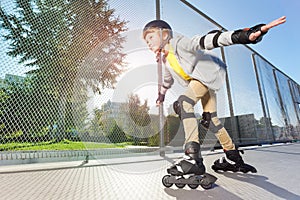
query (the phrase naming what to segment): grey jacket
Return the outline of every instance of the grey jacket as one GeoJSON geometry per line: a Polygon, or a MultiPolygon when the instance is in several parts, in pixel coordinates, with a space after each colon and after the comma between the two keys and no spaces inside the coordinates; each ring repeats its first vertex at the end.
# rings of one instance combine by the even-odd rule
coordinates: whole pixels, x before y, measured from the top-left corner
{"type": "MultiPolygon", "coordinates": [[[[187,74],[194,79],[197,79],[209,88],[213,90],[217,90],[221,88],[224,82],[226,73],[226,67],[225,63],[215,55],[212,51],[207,51],[220,46],[226,46],[234,44],[232,41],[231,36],[234,31],[229,31],[221,33],[218,32],[210,33],[204,36],[195,36],[190,39],[184,36],[178,36],[170,40],[170,43],[174,50],[174,53],[179,63],[185,72],[187,74]]],[[[180,76],[176,73],[173,70],[166,60],[165,65],[164,81],[163,86],[166,88],[170,88],[174,82],[173,79],[174,77],[182,86],[187,86],[189,82],[185,80],[180,76]]]]}

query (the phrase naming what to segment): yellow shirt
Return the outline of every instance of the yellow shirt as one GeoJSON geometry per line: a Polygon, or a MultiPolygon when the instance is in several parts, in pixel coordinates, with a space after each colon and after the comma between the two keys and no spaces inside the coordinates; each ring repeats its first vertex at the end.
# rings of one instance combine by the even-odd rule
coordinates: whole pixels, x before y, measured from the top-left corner
{"type": "Polygon", "coordinates": [[[191,81],[191,78],[188,74],[187,75],[183,69],[180,65],[174,53],[174,51],[171,45],[169,46],[170,48],[168,54],[166,58],[170,65],[173,70],[180,76],[184,79],[189,81],[190,79],[191,81]]]}

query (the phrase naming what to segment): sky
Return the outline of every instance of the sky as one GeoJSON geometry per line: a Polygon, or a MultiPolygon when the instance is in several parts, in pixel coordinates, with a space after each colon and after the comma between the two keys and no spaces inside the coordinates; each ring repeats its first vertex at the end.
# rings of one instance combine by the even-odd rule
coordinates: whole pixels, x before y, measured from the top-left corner
{"type": "MultiPolygon", "coordinates": [[[[299,84],[300,82],[300,52],[299,48],[300,42],[297,36],[300,28],[299,23],[300,16],[299,12],[300,8],[300,0],[253,0],[243,3],[239,0],[189,0],[189,2],[225,28],[229,30],[251,26],[260,23],[266,23],[284,15],[288,18],[286,23],[269,31],[261,43],[254,45],[248,45],[265,58],[272,64],[290,77],[299,84]]],[[[131,0],[126,0],[127,2],[122,8],[121,1],[111,0],[112,7],[117,6],[117,12],[124,13],[121,16],[128,18],[132,22],[130,26],[142,28],[145,22],[155,17],[154,5],[155,0],[144,0],[138,1],[141,6],[141,12],[130,10],[136,7],[137,1],[131,0]],[[149,7],[146,9],[142,8],[149,7]]],[[[0,52],[0,78],[4,77],[5,73],[14,73],[21,74],[29,70],[18,66],[16,59],[11,59],[5,55],[8,45],[0,40],[1,47],[0,52]]],[[[172,2],[176,0],[161,0],[161,9],[172,6],[172,2]]],[[[1,5],[6,7],[8,10],[12,8],[10,1],[1,1],[1,5]]],[[[179,21],[184,13],[177,15],[179,21]]],[[[160,17],[164,18],[163,10],[160,17]]],[[[1,29],[0,33],[4,33],[1,29]]]]}
{"type": "Polygon", "coordinates": [[[300,17],[300,0],[253,0],[249,1],[233,0],[190,0],[189,2],[196,6],[200,10],[228,30],[233,30],[233,29],[246,27],[254,25],[258,23],[267,23],[282,16],[286,16],[287,20],[285,24],[282,25],[270,30],[266,36],[264,37],[262,42],[255,45],[248,45],[266,59],[272,64],[299,84],[300,84],[300,51],[299,47],[300,45],[299,35],[300,29],[299,23],[300,17]]]}

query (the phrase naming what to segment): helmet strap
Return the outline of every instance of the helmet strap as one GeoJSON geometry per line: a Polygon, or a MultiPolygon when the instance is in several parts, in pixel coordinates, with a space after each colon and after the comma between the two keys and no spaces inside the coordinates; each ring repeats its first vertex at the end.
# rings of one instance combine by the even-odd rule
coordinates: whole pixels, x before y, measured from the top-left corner
{"type": "Polygon", "coordinates": [[[163,29],[161,28],[159,29],[160,31],[159,35],[160,33],[160,40],[161,38],[159,51],[162,52],[162,51],[164,47],[168,42],[170,38],[170,35],[168,35],[168,36],[164,41],[163,36],[163,29]]]}

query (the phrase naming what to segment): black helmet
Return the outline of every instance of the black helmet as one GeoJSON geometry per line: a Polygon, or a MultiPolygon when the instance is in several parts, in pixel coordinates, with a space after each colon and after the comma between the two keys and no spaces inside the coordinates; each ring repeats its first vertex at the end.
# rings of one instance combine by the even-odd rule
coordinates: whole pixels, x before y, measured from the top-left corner
{"type": "Polygon", "coordinates": [[[144,33],[147,29],[154,28],[168,29],[170,32],[170,37],[172,38],[173,36],[172,29],[170,25],[166,22],[162,20],[153,20],[146,24],[143,30],[144,33]]]}

